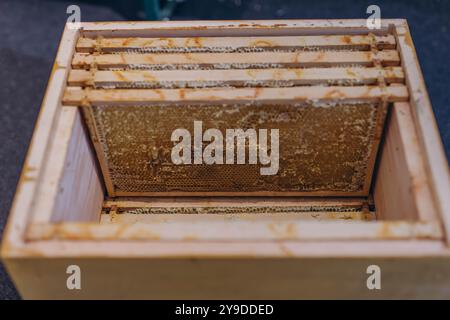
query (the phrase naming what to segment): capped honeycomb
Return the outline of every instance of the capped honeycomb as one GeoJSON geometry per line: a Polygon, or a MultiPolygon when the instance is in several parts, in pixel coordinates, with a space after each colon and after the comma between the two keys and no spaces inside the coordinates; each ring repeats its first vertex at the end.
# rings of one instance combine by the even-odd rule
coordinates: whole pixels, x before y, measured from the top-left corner
{"type": "MultiPolygon", "coordinates": [[[[112,106],[92,106],[99,141],[103,148],[110,175],[117,193],[125,194],[130,192],[167,193],[179,191],[202,192],[261,192],[265,191],[288,192],[314,192],[318,191],[357,192],[363,189],[368,168],[369,157],[373,153],[371,141],[376,133],[377,118],[380,117],[380,109],[377,104],[347,104],[330,106],[300,105],[218,105],[112,106]],[[224,132],[226,128],[241,128],[245,130],[252,128],[279,129],[279,141],[280,151],[279,170],[277,175],[260,175],[261,164],[210,165],[198,164],[174,165],[171,160],[171,150],[174,144],[170,139],[172,131],[177,128],[184,128],[193,133],[193,121],[203,121],[204,128],[216,128],[224,132]]],[[[248,144],[245,153],[248,155],[248,144]]]]}

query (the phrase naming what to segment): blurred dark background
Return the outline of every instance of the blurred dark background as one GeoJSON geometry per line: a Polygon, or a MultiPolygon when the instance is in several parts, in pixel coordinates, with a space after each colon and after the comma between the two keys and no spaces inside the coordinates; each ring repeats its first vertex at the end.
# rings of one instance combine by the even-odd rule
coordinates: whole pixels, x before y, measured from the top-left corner
{"type": "MultiPolygon", "coordinates": [[[[66,9],[71,3],[81,6],[81,21],[143,20],[164,19],[176,20],[247,19],[256,19],[367,18],[366,9],[371,3],[380,6],[382,18],[404,18],[408,19],[435,113],[448,156],[450,152],[450,89],[449,85],[450,67],[448,62],[450,43],[450,0],[392,0],[388,1],[374,0],[339,0],[201,0],[167,1],[145,0],[102,0],[80,1],[45,0],[0,0],[0,137],[1,141],[0,156],[0,200],[0,237],[1,237],[29,142],[44,93],[62,31],[67,18],[66,9]]],[[[0,299],[15,299],[19,297],[0,263],[0,299]]]]}

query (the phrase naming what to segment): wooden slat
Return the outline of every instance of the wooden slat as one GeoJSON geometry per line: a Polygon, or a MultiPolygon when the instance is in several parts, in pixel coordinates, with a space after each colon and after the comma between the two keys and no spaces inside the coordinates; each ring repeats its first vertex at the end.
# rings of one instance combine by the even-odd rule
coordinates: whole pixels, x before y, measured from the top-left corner
{"type": "Polygon", "coordinates": [[[324,221],[328,222],[333,221],[339,221],[343,223],[349,223],[357,221],[374,221],[375,213],[365,213],[361,211],[349,212],[341,212],[319,211],[288,213],[264,213],[212,214],[207,213],[201,214],[179,214],[168,211],[165,213],[160,214],[148,213],[118,213],[101,214],[100,221],[101,224],[110,224],[155,223],[161,222],[166,223],[188,223],[209,222],[222,223],[230,220],[239,221],[266,221],[270,222],[274,220],[278,222],[289,221],[324,221]]]}
{"type": "MultiPolygon", "coordinates": [[[[43,101],[21,175],[12,207],[8,224],[3,237],[3,244],[8,243],[20,246],[23,240],[22,233],[28,221],[50,222],[49,214],[52,210],[55,194],[51,193],[56,189],[46,188],[48,181],[57,173],[59,168],[55,166],[55,159],[49,156],[54,145],[55,133],[61,114],[61,99],[64,93],[72,56],[75,49],[76,40],[79,35],[78,31],[66,27],[64,31],[43,101]]],[[[51,183],[56,184],[55,179],[51,183]]]]}
{"type": "Polygon", "coordinates": [[[82,70],[72,70],[69,75],[68,84],[72,86],[98,86],[114,84],[119,86],[130,85],[134,83],[145,84],[156,86],[172,85],[175,86],[212,86],[225,85],[244,86],[256,81],[259,86],[263,82],[289,82],[293,85],[312,84],[335,82],[346,82],[364,84],[371,84],[376,83],[380,75],[389,83],[401,83],[404,79],[404,75],[401,67],[389,67],[380,71],[375,68],[319,68],[297,69],[259,69],[237,70],[189,70],[145,71],[141,70],[123,71],[97,71],[93,72],[82,70]]]}
{"type": "Polygon", "coordinates": [[[260,36],[287,36],[310,35],[366,35],[371,31],[378,35],[387,34],[392,31],[392,25],[400,24],[405,20],[399,19],[382,19],[380,28],[375,30],[368,30],[366,19],[347,19],[339,20],[335,19],[317,20],[296,20],[284,19],[282,20],[240,20],[214,21],[210,20],[182,21],[165,21],[162,23],[158,21],[134,22],[125,21],[105,22],[83,22],[83,35],[87,37],[94,38],[101,36],[106,38],[115,37],[199,37],[260,36]]]}
{"type": "Polygon", "coordinates": [[[179,48],[183,48],[189,50],[204,50],[217,48],[221,48],[226,51],[236,50],[242,48],[262,48],[285,49],[308,47],[333,48],[331,49],[355,47],[356,48],[369,48],[373,41],[379,49],[394,49],[396,44],[395,39],[393,35],[377,36],[372,37],[367,35],[323,35],[319,36],[300,36],[260,37],[189,37],[167,38],[143,38],[139,37],[127,38],[99,38],[95,39],[83,37],[79,38],[76,48],[78,52],[92,52],[96,49],[103,51],[112,51],[132,49],[173,50],[179,48]]]}
{"type": "Polygon", "coordinates": [[[151,208],[158,207],[199,207],[197,206],[206,207],[232,206],[236,207],[261,206],[293,206],[316,207],[333,207],[358,208],[363,206],[367,201],[365,197],[357,198],[348,197],[344,198],[329,197],[320,199],[308,197],[281,198],[262,197],[258,198],[226,197],[227,198],[219,197],[174,197],[128,198],[118,197],[103,201],[103,208],[108,209],[114,207],[121,209],[151,208]]]}
{"type": "Polygon", "coordinates": [[[218,222],[202,221],[195,223],[171,222],[124,224],[117,223],[111,224],[66,223],[58,224],[30,224],[25,238],[30,241],[41,240],[61,239],[77,241],[84,240],[151,240],[184,241],[188,240],[195,241],[244,241],[267,240],[320,240],[329,239],[351,241],[358,239],[378,240],[383,239],[442,239],[442,232],[438,223],[434,222],[420,223],[396,222],[373,222],[369,223],[353,221],[345,223],[341,221],[320,222],[314,221],[302,221],[297,219],[285,220],[280,222],[273,218],[272,221],[242,221],[230,220],[218,222]],[[349,234],[353,235],[351,240],[349,234]]]}
{"type": "Polygon", "coordinates": [[[406,87],[401,85],[387,87],[383,89],[377,86],[365,86],[343,87],[334,86],[326,87],[320,86],[304,87],[282,88],[216,88],[194,89],[117,89],[113,90],[101,89],[80,89],[66,90],[63,100],[64,105],[79,105],[87,103],[98,105],[101,104],[141,104],[167,102],[165,103],[189,102],[193,103],[230,102],[236,103],[241,101],[280,102],[301,102],[311,100],[322,100],[326,101],[333,100],[376,100],[384,97],[389,101],[406,101],[408,98],[408,91],[406,87]]]}
{"type": "Polygon", "coordinates": [[[144,54],[130,53],[105,54],[95,55],[80,53],[76,53],[73,59],[72,66],[75,68],[87,68],[93,65],[99,68],[123,68],[132,66],[149,67],[156,65],[168,65],[175,67],[178,65],[191,65],[200,67],[216,65],[223,66],[233,64],[244,66],[247,64],[268,65],[274,64],[292,67],[330,66],[349,65],[372,66],[374,60],[379,60],[385,66],[394,66],[399,65],[400,61],[398,52],[394,50],[388,50],[375,53],[368,51],[343,51],[335,52],[327,51],[319,52],[315,51],[281,52],[229,53],[176,53],[166,54],[148,53],[144,54]]]}

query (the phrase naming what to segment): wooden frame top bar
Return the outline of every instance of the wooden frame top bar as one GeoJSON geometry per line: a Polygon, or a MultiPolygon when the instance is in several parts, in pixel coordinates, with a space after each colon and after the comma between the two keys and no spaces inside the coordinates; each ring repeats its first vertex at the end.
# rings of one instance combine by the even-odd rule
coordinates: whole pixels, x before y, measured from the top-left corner
{"type": "Polygon", "coordinates": [[[319,52],[308,51],[288,52],[218,53],[191,53],[187,54],[177,53],[162,54],[152,53],[128,53],[110,54],[92,55],[81,53],[75,53],[72,63],[73,68],[83,68],[93,66],[100,68],[123,68],[129,65],[133,66],[142,67],[145,65],[180,65],[184,64],[191,65],[204,66],[234,64],[240,65],[251,64],[259,65],[264,64],[280,64],[293,67],[310,66],[360,65],[365,66],[372,66],[374,61],[377,60],[381,62],[383,66],[397,66],[401,62],[397,51],[393,50],[388,50],[375,53],[368,51],[345,51],[333,52],[329,51],[319,52]]]}
{"type": "Polygon", "coordinates": [[[320,86],[312,87],[277,88],[216,88],[194,89],[117,89],[113,91],[106,89],[74,89],[66,91],[63,98],[63,105],[98,105],[133,104],[137,105],[157,103],[177,103],[181,102],[198,103],[236,103],[255,102],[274,103],[278,102],[295,103],[315,100],[330,101],[373,101],[384,99],[391,102],[402,101],[407,101],[409,97],[407,88],[403,85],[387,87],[383,89],[378,86],[362,86],[344,87],[336,86],[324,87],[320,86]]]}
{"type": "MultiPolygon", "coordinates": [[[[285,20],[244,20],[246,21],[226,20],[172,21],[162,22],[88,22],[82,24],[80,29],[82,36],[89,37],[95,37],[99,36],[108,37],[156,37],[221,36],[265,36],[269,33],[274,36],[309,35],[368,34],[367,19],[353,19],[299,20],[287,19],[285,20]]],[[[374,30],[377,35],[384,35],[394,28],[395,25],[400,25],[407,22],[403,19],[381,19],[381,26],[379,30],[374,30]]]]}
{"type": "Polygon", "coordinates": [[[121,51],[135,49],[150,49],[167,53],[167,50],[174,50],[178,48],[183,48],[186,50],[212,49],[216,48],[225,51],[232,51],[247,47],[263,49],[290,49],[298,47],[303,48],[311,47],[331,49],[350,48],[354,47],[370,49],[371,44],[375,44],[380,49],[395,49],[396,44],[395,39],[392,35],[379,36],[359,35],[328,35],[326,36],[282,36],[278,37],[274,36],[256,37],[195,37],[173,38],[168,37],[162,38],[144,38],[140,37],[120,38],[94,38],[79,37],[76,48],[77,52],[110,51],[121,51]]]}
{"type": "Polygon", "coordinates": [[[274,82],[289,81],[292,85],[307,84],[326,84],[346,81],[351,84],[374,84],[378,81],[378,77],[382,76],[387,83],[402,83],[404,80],[404,75],[401,67],[390,67],[380,70],[377,68],[322,68],[268,69],[249,69],[211,70],[154,70],[150,71],[144,70],[119,70],[113,71],[109,70],[105,71],[72,70],[69,75],[68,82],[69,86],[93,86],[98,87],[104,85],[116,85],[118,86],[138,84],[152,84],[161,86],[179,83],[189,85],[189,83],[195,83],[199,86],[206,85],[215,86],[219,83],[226,85],[239,86],[243,86],[249,83],[274,82]]]}

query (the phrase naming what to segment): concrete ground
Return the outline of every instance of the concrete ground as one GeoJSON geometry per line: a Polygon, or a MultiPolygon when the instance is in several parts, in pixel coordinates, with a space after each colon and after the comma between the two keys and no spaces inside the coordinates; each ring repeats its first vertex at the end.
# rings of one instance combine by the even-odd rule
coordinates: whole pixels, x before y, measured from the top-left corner
{"type": "MultiPolygon", "coordinates": [[[[0,137],[1,141],[0,156],[0,238],[2,233],[31,136],[66,18],[66,7],[71,4],[78,4],[82,8],[82,21],[122,20],[143,18],[143,13],[139,11],[138,1],[119,1],[112,7],[101,5],[93,5],[92,1],[0,0],[0,137]]],[[[381,8],[383,18],[408,18],[412,33],[447,153],[450,156],[450,103],[449,86],[450,66],[448,62],[448,52],[450,41],[450,0],[409,1],[405,0],[375,1],[343,0],[339,1],[327,0],[308,1],[296,0],[187,0],[176,8],[172,19],[270,19],[297,18],[301,19],[316,18],[366,18],[365,10],[369,4],[378,4],[381,8]]],[[[0,263],[0,299],[17,299],[19,296],[0,263]]],[[[109,1],[97,1],[102,4],[109,1]]]]}

